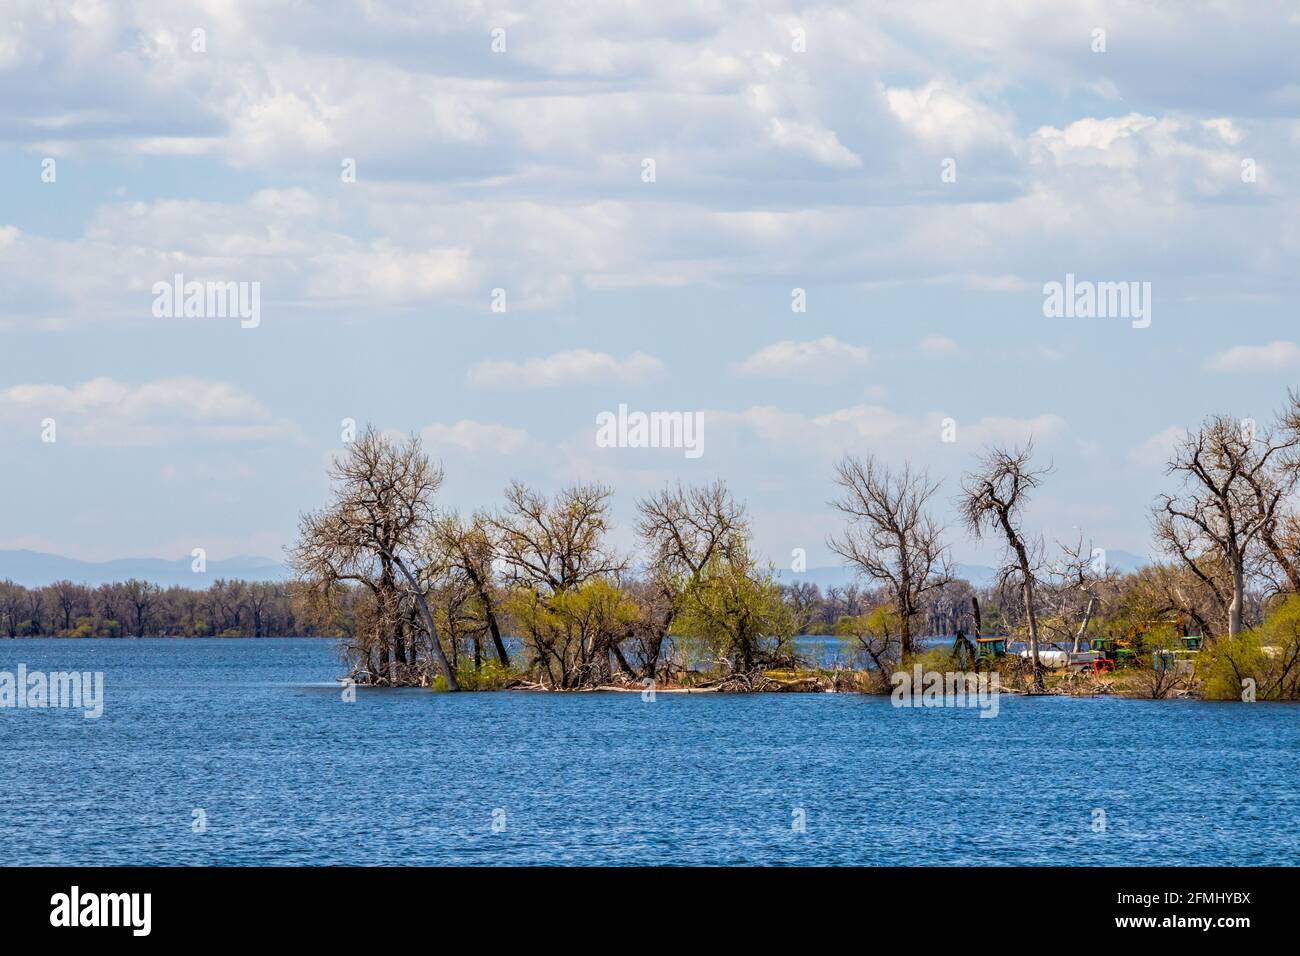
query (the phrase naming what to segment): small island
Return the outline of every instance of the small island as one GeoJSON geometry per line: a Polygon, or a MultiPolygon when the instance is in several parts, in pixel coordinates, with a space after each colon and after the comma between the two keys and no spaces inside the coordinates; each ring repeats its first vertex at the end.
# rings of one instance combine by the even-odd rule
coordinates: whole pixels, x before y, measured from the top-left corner
{"type": "Polygon", "coordinates": [[[1113,694],[1151,698],[1191,696],[1228,700],[1300,700],[1300,520],[1286,505],[1300,478],[1300,394],[1293,392],[1272,426],[1219,414],[1180,439],[1166,467],[1175,486],[1151,505],[1153,537],[1168,559],[1125,575],[1106,565],[1104,553],[1077,540],[1048,546],[1027,523],[1027,505],[1052,471],[1035,460],[1033,445],[987,448],[961,480],[955,502],[965,533],[999,543],[1005,557],[995,583],[980,594],[953,574],[948,532],[930,513],[942,484],[907,464],[894,470],[873,457],[845,456],[835,469],[832,508],[844,517],[843,531],[827,542],[862,583],[821,593],[814,585],[781,582],[775,567],[757,559],[745,510],[721,480],[702,485],[673,484],[637,502],[637,554],[621,554],[609,544],[611,487],[579,482],[550,495],[516,482],[507,487],[502,504],[466,515],[438,510],[437,495],[444,476],[414,436],[400,441],[368,427],[332,465],[332,502],[303,516],[292,560],[303,617],[321,631],[340,631],[351,681],[381,686],[423,686],[449,691],[486,689],[889,692],[902,671],[996,674],[1001,689],[1020,693],[1113,694]],[[800,650],[798,635],[831,635],[843,651],[819,662],[800,650]]]}
{"type": "Polygon", "coordinates": [[[1051,467],[1036,460],[1033,445],[984,448],[951,498],[962,527],[945,529],[933,515],[943,484],[906,463],[893,469],[873,456],[844,455],[829,478],[827,506],[844,520],[827,544],[853,574],[853,583],[825,588],[800,579],[799,556],[787,572],[757,557],[747,512],[722,479],[699,485],[671,484],[636,502],[636,549],[623,554],[611,544],[613,489],[598,483],[575,483],[550,495],[514,481],[499,504],[464,515],[438,507],[443,474],[414,436],[401,440],[369,426],[332,462],[332,501],[301,516],[290,581],[217,580],[203,590],[134,580],[94,587],[63,580],[35,588],[0,580],[0,635],[79,638],[320,636],[340,641],[344,682],[375,687],[420,687],[443,691],[520,689],[554,691],[894,693],[914,675],[936,675],[936,683],[993,678],[998,692],[1243,701],[1300,700],[1300,517],[1289,504],[1300,480],[1300,392],[1290,392],[1285,409],[1267,426],[1225,415],[1211,417],[1177,441],[1166,467],[1173,487],[1151,504],[1151,529],[1164,560],[1121,573],[1082,537],[1048,546],[1026,517],[1032,496],[1051,479],[1051,467]],[[993,580],[978,587],[958,575],[949,550],[958,532],[999,545],[1004,558],[993,580]]]}

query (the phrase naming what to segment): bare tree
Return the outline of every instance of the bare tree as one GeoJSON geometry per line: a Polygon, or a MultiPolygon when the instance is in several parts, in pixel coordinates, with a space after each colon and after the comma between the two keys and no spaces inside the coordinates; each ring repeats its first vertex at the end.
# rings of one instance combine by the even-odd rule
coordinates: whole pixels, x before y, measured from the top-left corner
{"type": "Polygon", "coordinates": [[[971,610],[974,591],[969,582],[962,579],[954,579],[944,586],[929,593],[922,602],[922,615],[929,634],[955,634],[959,631],[972,630],[971,610]]]}
{"type": "Polygon", "coordinates": [[[59,612],[62,616],[64,631],[71,631],[75,614],[79,607],[89,610],[89,602],[87,590],[83,585],[75,584],[68,580],[60,580],[51,585],[59,612]]]}
{"type": "Polygon", "coordinates": [[[1050,468],[1035,469],[1030,467],[1033,445],[1031,441],[1019,448],[993,447],[984,454],[977,472],[966,475],[959,503],[965,524],[972,535],[978,539],[988,532],[1001,535],[1004,540],[1007,558],[1001,573],[1002,582],[1009,583],[1013,578],[1018,582],[1027,628],[1034,689],[1039,693],[1045,690],[1041,663],[1039,659],[1039,633],[1035,600],[1036,574],[1022,527],[1023,513],[1031,491],[1038,487],[1050,468]]]}
{"type": "Polygon", "coordinates": [[[837,465],[835,481],[844,493],[829,504],[848,517],[849,525],[842,536],[828,539],[828,546],[861,574],[888,591],[899,616],[902,653],[906,656],[914,651],[913,621],[921,610],[923,597],[952,581],[948,551],[942,541],[943,529],[929,514],[926,507],[940,486],[923,471],[913,471],[909,464],[896,474],[869,455],[863,460],[848,455],[837,465]]]}
{"type": "Polygon", "coordinates": [[[1105,595],[1114,591],[1117,574],[1104,564],[1104,557],[1095,553],[1091,546],[1085,546],[1081,537],[1072,545],[1059,545],[1060,553],[1042,584],[1043,605],[1047,620],[1040,617],[1039,625],[1054,633],[1052,642],[1061,647],[1068,643],[1072,652],[1078,652],[1089,627],[1101,606],[1105,595]]]}
{"type": "Polygon", "coordinates": [[[1115,609],[1123,619],[1150,624],[1172,619],[1179,623],[1180,634],[1189,634],[1189,621],[1204,638],[1210,639],[1220,632],[1217,623],[1221,606],[1221,595],[1225,588],[1222,570],[1209,567],[1210,561],[1198,561],[1199,574],[1194,574],[1181,563],[1157,563],[1137,570],[1126,579],[1117,600],[1115,609]],[[1205,583],[1207,579],[1214,585],[1213,591],[1205,583]]]}
{"type": "MultiPolygon", "coordinates": [[[[481,667],[481,637],[487,627],[473,607],[476,591],[468,575],[444,553],[421,563],[420,572],[422,586],[440,631],[446,641],[453,670],[459,668],[459,658],[462,641],[467,639],[473,643],[473,663],[476,670],[481,667]]],[[[409,602],[407,616],[413,626],[417,623],[413,617],[417,613],[413,602],[409,602]]]]}
{"type": "Polygon", "coordinates": [[[145,637],[155,607],[161,594],[161,588],[150,582],[130,579],[123,586],[124,597],[133,614],[135,636],[145,637]]]}
{"type": "Polygon", "coordinates": [[[1266,471],[1259,477],[1249,473],[1245,478],[1255,496],[1255,508],[1262,513],[1271,513],[1260,528],[1263,574],[1271,579],[1275,589],[1300,593],[1300,516],[1293,501],[1288,500],[1300,473],[1300,390],[1288,389],[1288,406],[1278,415],[1277,434],[1284,445],[1274,468],[1266,471]],[[1285,490],[1286,496],[1270,510],[1270,497],[1279,487],[1285,490]]]}
{"type": "Polygon", "coordinates": [[[114,637],[121,636],[124,631],[124,623],[130,616],[132,612],[122,584],[103,584],[94,590],[94,604],[98,613],[103,619],[106,630],[114,637]]]}
{"type": "Polygon", "coordinates": [[[219,635],[224,633],[239,634],[243,632],[245,607],[248,586],[244,580],[217,578],[207,591],[206,600],[211,617],[214,633],[219,635]]]}
{"type": "Polygon", "coordinates": [[[1227,635],[1234,636],[1242,631],[1249,565],[1265,531],[1275,527],[1282,503],[1294,488],[1299,472],[1278,467],[1287,451],[1300,444],[1300,433],[1256,429],[1225,415],[1209,417],[1198,430],[1189,431],[1175,448],[1166,472],[1183,480],[1179,495],[1161,494],[1153,508],[1153,528],[1158,543],[1214,594],[1227,619],[1227,635]],[[1207,572],[1204,557],[1222,560],[1227,572],[1228,589],[1207,572]]]}
{"type": "Polygon", "coordinates": [[[612,490],[600,484],[578,484],[563,489],[552,499],[515,481],[506,489],[506,501],[501,513],[484,520],[492,530],[500,555],[514,577],[510,600],[511,618],[519,623],[530,656],[529,667],[542,673],[552,686],[573,687],[598,683],[608,676],[611,643],[621,639],[631,624],[630,602],[618,599],[615,582],[627,564],[606,545],[605,539],[610,528],[609,505],[612,490]]]}
{"type": "Polygon", "coordinates": [[[842,617],[856,617],[866,612],[868,596],[862,588],[856,584],[828,588],[825,595],[826,612],[832,625],[842,617]]]}
{"type": "Polygon", "coordinates": [[[301,516],[299,541],[290,558],[300,578],[326,588],[339,581],[357,581],[372,589],[380,603],[378,627],[389,632],[383,635],[386,649],[391,634],[396,663],[406,664],[408,657],[400,629],[401,613],[395,598],[401,586],[415,603],[428,636],[429,652],[451,692],[460,688],[445,654],[417,572],[416,556],[433,520],[432,499],[442,484],[442,470],[431,465],[416,435],[399,444],[368,425],[343,456],[336,457],[330,471],[334,500],[328,508],[301,516]]]}
{"type": "Polygon", "coordinates": [[[10,580],[0,581],[0,624],[9,638],[17,638],[22,615],[24,589],[10,580]]]}
{"type": "Polygon", "coordinates": [[[563,489],[553,502],[519,482],[514,482],[507,488],[505,507],[499,515],[484,520],[495,531],[502,560],[521,578],[553,592],[560,592],[589,580],[622,570],[626,563],[606,548],[604,539],[610,527],[609,508],[610,488],[596,484],[579,484],[563,489]]]}
{"type": "Polygon", "coordinates": [[[276,588],[272,585],[261,583],[254,583],[249,586],[246,598],[246,603],[251,619],[253,637],[260,638],[266,635],[266,619],[268,611],[277,595],[276,588]]]}
{"type": "Polygon", "coordinates": [[[441,517],[435,524],[433,538],[449,563],[460,569],[479,605],[499,661],[504,667],[509,665],[509,656],[502,638],[498,611],[499,597],[494,578],[493,560],[497,552],[491,524],[485,515],[476,512],[469,521],[463,521],[456,512],[441,517]]]}
{"type": "Polygon", "coordinates": [[[783,597],[790,610],[796,635],[808,633],[808,628],[814,623],[817,612],[822,604],[822,596],[819,588],[815,583],[804,581],[782,586],[783,597]]]}
{"type": "Polygon", "coordinates": [[[699,578],[705,568],[718,556],[737,560],[745,553],[750,530],[744,506],[736,502],[724,482],[718,480],[708,485],[687,487],[679,483],[638,501],[638,530],[649,553],[648,576],[660,597],[655,623],[650,629],[644,650],[646,676],[653,679],[664,641],[681,609],[682,596],[699,578]]]}
{"type": "Polygon", "coordinates": [[[26,592],[25,608],[28,624],[29,635],[38,636],[44,633],[45,603],[43,589],[33,588],[26,592]]]}
{"type": "MultiPolygon", "coordinates": [[[[1275,591],[1288,590],[1293,593],[1300,593],[1300,518],[1290,506],[1280,506],[1274,518],[1263,525],[1260,532],[1262,551],[1259,573],[1268,580],[1275,591]]],[[[1266,502],[1266,498],[1259,496],[1256,502],[1266,502]]]]}

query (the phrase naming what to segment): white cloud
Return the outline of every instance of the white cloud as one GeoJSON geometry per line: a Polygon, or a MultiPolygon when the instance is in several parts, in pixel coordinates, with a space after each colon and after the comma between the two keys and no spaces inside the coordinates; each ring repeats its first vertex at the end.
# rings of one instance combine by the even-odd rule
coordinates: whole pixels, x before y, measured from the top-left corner
{"type": "Polygon", "coordinates": [[[1186,436],[1187,429],[1177,426],[1170,426],[1149,437],[1129,453],[1129,460],[1132,465],[1142,468],[1162,467],[1169,459],[1178,442],[1186,436]]]}
{"type": "MultiPolygon", "coordinates": [[[[871,364],[814,349],[764,357],[770,374],[791,366],[794,388],[703,375],[671,383],[692,406],[774,401],[804,413],[760,406],[735,415],[734,430],[760,451],[723,475],[807,489],[802,460],[872,445],[958,470],[982,437],[1051,431],[1060,420],[1034,414],[1034,396],[1046,396],[1115,455],[1161,425],[1113,411],[1118,393],[1061,388],[1035,355],[1106,369],[1109,331],[1035,322],[1044,277],[1156,279],[1162,300],[1233,302],[1260,342],[1284,337],[1300,247],[1300,148],[1292,25],[1281,5],[1100,3],[1008,4],[994,16],[968,0],[734,9],[690,0],[620,5],[370,3],[342,18],[329,6],[201,5],[210,49],[192,54],[187,23],[163,0],[113,5],[61,0],[52,16],[43,4],[10,4],[0,20],[0,63],[6,86],[5,150],[35,185],[41,156],[59,157],[59,184],[32,186],[52,195],[80,183],[67,215],[41,216],[40,203],[8,204],[0,215],[0,330],[102,324],[84,339],[15,342],[26,381],[60,382],[78,350],[110,369],[208,369],[312,420],[314,395],[258,381],[267,368],[294,369],[304,336],[342,359],[338,411],[398,420],[392,401],[449,409],[431,434],[453,455],[465,449],[467,496],[497,485],[496,472],[528,471],[533,456],[486,453],[522,441],[477,403],[446,405],[437,390],[482,358],[515,357],[486,367],[484,385],[651,380],[663,366],[626,366],[637,347],[671,364],[700,346],[686,323],[737,322],[728,343],[746,334],[740,315],[776,306],[792,285],[810,289],[817,325],[744,342],[830,335],[873,348],[871,364]],[[264,329],[195,357],[197,337],[150,322],[150,285],[178,271],[197,279],[261,280],[264,329]],[[507,288],[510,314],[563,310],[564,344],[503,349],[501,317],[476,323],[496,285],[507,288]],[[350,345],[371,334],[415,348],[433,373],[396,394],[381,363],[348,364],[350,345]],[[970,374],[920,380],[903,360],[929,330],[952,336],[981,362],[970,374]],[[847,383],[818,415],[803,406],[820,361],[847,383]],[[926,401],[959,417],[958,445],[941,446],[926,401]],[[613,354],[597,360],[524,359],[580,344],[613,354]],[[1091,53],[1088,30],[1110,17],[1110,55],[1091,53]],[[509,55],[488,52],[489,29],[508,27],[509,55]],[[662,331],[606,319],[664,314],[662,331]],[[958,159],[958,182],[940,181],[940,158],[958,159]],[[642,158],[658,160],[657,182],[640,182],[642,158]],[[358,181],[340,182],[342,158],[357,159],[358,181]],[[1243,158],[1258,159],[1258,181],[1242,181],[1243,158]],[[808,52],[791,50],[792,28],[806,29],[808,52]],[[284,328],[293,311],[314,324],[284,328]]],[[[263,407],[221,419],[228,394],[168,410],[145,389],[101,404],[86,388],[60,413],[60,440],[98,440],[129,423],[139,436],[239,436],[286,429],[263,407]]],[[[1231,408],[1231,376],[1191,384],[1163,365],[1135,387],[1174,395],[1182,387],[1231,408]]],[[[505,419],[540,437],[574,416],[535,399],[505,419]]],[[[34,411],[6,397],[0,433],[27,441],[34,411]]],[[[1136,527],[1152,488],[1105,489],[1104,475],[1079,492],[1136,502],[1136,527]]],[[[1216,312],[1186,313],[1186,336],[1212,335],[1216,312]]],[[[291,485],[302,461],[277,452],[276,479],[291,485]]],[[[1095,477],[1063,466],[1052,484],[1068,488],[1095,477]]],[[[114,533],[125,547],[146,523],[123,519],[114,533]]],[[[292,514],[294,490],[274,510],[292,514]]]]}
{"type": "Polygon", "coordinates": [[[557,352],[544,358],[532,358],[521,362],[512,360],[487,360],[472,366],[467,375],[470,384],[481,387],[502,388],[545,388],[581,384],[613,383],[638,386],[659,377],[663,371],[663,362],[642,352],[635,352],[621,360],[610,354],[586,349],[557,352]]]}
{"type": "Polygon", "coordinates": [[[455,248],[409,251],[394,247],[390,241],[378,240],[367,249],[335,257],[330,269],[320,271],[313,279],[309,291],[315,298],[344,299],[368,292],[386,301],[404,301],[425,299],[441,292],[464,290],[472,273],[469,250],[455,248]]]}
{"type": "Polygon", "coordinates": [[[1159,128],[1165,140],[1179,127],[1175,122],[1169,122],[1161,129],[1158,118],[1135,113],[1119,117],[1095,118],[1082,118],[1061,129],[1049,126],[1038,129],[1031,137],[1031,144],[1051,155],[1058,164],[1072,164],[1114,166],[1134,166],[1142,157],[1142,134],[1159,128]]]}
{"type": "Polygon", "coordinates": [[[844,343],[831,335],[816,340],[801,342],[786,339],[766,347],[732,366],[737,374],[760,377],[802,377],[831,378],[861,368],[869,362],[870,352],[868,348],[844,343]]]}
{"type": "Polygon", "coordinates": [[[296,438],[300,432],[292,423],[275,419],[257,399],[235,385],[182,376],[133,386],[101,376],[78,385],[22,384],[0,390],[0,418],[15,425],[26,424],[38,437],[43,419],[54,419],[57,440],[97,445],[130,446],[162,444],[178,440],[251,441],[296,438]]]}
{"type": "MultiPolygon", "coordinates": [[[[1141,187],[1158,199],[1175,200],[1183,196],[1241,196],[1242,145],[1247,134],[1228,117],[1202,121],[1174,111],[1158,117],[1134,112],[1122,116],[1081,118],[1060,129],[1051,126],[1039,128],[1029,138],[1030,153],[1037,165],[1050,164],[1057,172],[1047,179],[1061,189],[1077,175],[1089,169],[1128,187],[1141,187]]],[[[1269,191],[1263,180],[1251,184],[1255,193],[1269,191]]],[[[1092,176],[1081,181],[1098,182],[1092,176]]]]}
{"type": "Polygon", "coordinates": [[[957,342],[945,336],[937,334],[931,334],[922,339],[920,343],[920,349],[924,352],[931,354],[952,354],[958,350],[957,342]]]}
{"type": "Polygon", "coordinates": [[[769,122],[769,130],[772,141],[785,148],[808,154],[819,162],[832,167],[844,169],[856,169],[862,166],[862,159],[843,145],[833,131],[826,130],[807,124],[791,122],[774,117],[769,122]]]}
{"type": "MultiPolygon", "coordinates": [[[[854,442],[884,442],[906,450],[933,451],[944,432],[943,416],[936,414],[919,417],[906,416],[880,406],[870,405],[856,405],[812,418],[811,425],[837,436],[837,440],[844,441],[844,436],[851,436],[854,442]]],[[[1021,444],[1031,439],[1049,439],[1057,437],[1063,430],[1066,422],[1055,414],[1042,414],[1029,418],[990,416],[968,421],[957,416],[956,442],[962,447],[975,448],[991,444],[1021,444]]]]}
{"type": "Polygon", "coordinates": [[[958,417],[958,442],[981,445],[1001,444],[1006,445],[1023,444],[1031,439],[1036,441],[1052,439],[1060,436],[1065,428],[1065,420],[1058,415],[1047,413],[1028,418],[1021,418],[1005,416],[987,416],[964,425],[958,417]]]}
{"type": "Polygon", "coordinates": [[[509,455],[525,450],[530,446],[531,441],[527,431],[499,424],[483,423],[469,419],[464,419],[451,424],[433,423],[422,429],[421,436],[427,450],[437,457],[440,447],[449,445],[475,452],[488,451],[509,455]]]}
{"type": "MultiPolygon", "coordinates": [[[[739,412],[708,411],[705,419],[723,435],[740,429],[762,439],[783,446],[786,454],[815,455],[829,460],[851,449],[871,448],[890,458],[915,458],[920,461],[935,460],[953,446],[943,442],[945,414],[935,412],[912,416],[878,404],[857,404],[814,415],[805,415],[768,406],[754,406],[739,412]]],[[[970,420],[957,416],[957,447],[972,452],[987,444],[1022,444],[1031,438],[1050,442],[1065,433],[1066,421],[1056,414],[1045,413],[1030,417],[987,416],[970,420]]]]}
{"type": "Polygon", "coordinates": [[[904,126],[921,139],[942,147],[955,150],[986,142],[1009,142],[1011,138],[1011,123],[1008,115],[984,103],[967,91],[956,86],[935,80],[915,89],[891,88],[884,90],[889,110],[904,126]]]}
{"type": "Polygon", "coordinates": [[[1279,371],[1300,367],[1300,346],[1291,341],[1278,340],[1265,345],[1255,346],[1237,345],[1207,360],[1206,366],[1209,370],[1224,372],[1279,371]]]}

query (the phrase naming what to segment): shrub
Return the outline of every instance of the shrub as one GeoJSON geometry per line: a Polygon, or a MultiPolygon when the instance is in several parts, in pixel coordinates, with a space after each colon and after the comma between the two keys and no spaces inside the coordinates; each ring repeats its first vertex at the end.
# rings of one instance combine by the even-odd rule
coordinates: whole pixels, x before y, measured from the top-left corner
{"type": "Polygon", "coordinates": [[[1252,688],[1256,700],[1300,700],[1300,596],[1292,595],[1271,613],[1259,627],[1242,632],[1235,639],[1223,636],[1207,642],[1198,658],[1196,671],[1205,698],[1225,700],[1247,699],[1248,688],[1252,688]]]}

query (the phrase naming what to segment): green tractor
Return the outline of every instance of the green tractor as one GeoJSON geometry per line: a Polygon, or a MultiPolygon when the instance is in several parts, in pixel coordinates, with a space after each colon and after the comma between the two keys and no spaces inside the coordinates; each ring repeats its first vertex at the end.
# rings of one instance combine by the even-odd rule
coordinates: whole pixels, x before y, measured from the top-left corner
{"type": "Polygon", "coordinates": [[[960,629],[953,644],[952,653],[954,664],[958,669],[964,670],[969,668],[977,672],[981,670],[992,671],[997,669],[998,662],[1005,654],[1005,637],[977,637],[973,643],[960,629]]]}
{"type": "Polygon", "coordinates": [[[1004,637],[977,637],[976,643],[975,669],[977,673],[982,669],[990,672],[997,669],[999,660],[1006,655],[1006,642],[1004,637]]]}
{"type": "Polygon", "coordinates": [[[1111,635],[1101,638],[1094,638],[1089,641],[1089,649],[1100,653],[1099,661],[1108,661],[1111,669],[1130,666],[1136,663],[1142,650],[1144,629],[1132,629],[1126,636],[1117,638],[1111,635]]]}
{"type": "Polygon", "coordinates": [[[1153,651],[1153,667],[1157,672],[1171,670],[1177,674],[1191,675],[1194,671],[1196,658],[1200,652],[1203,638],[1199,635],[1184,635],[1180,638],[1183,645],[1183,650],[1160,649],[1153,651]]]}
{"type": "Polygon", "coordinates": [[[952,650],[953,659],[959,669],[970,668],[977,672],[983,670],[991,672],[998,668],[998,662],[1006,654],[1006,639],[1002,637],[988,636],[979,636],[982,627],[980,607],[977,597],[972,596],[971,600],[975,639],[973,643],[965,634],[963,630],[958,629],[952,650]]]}

